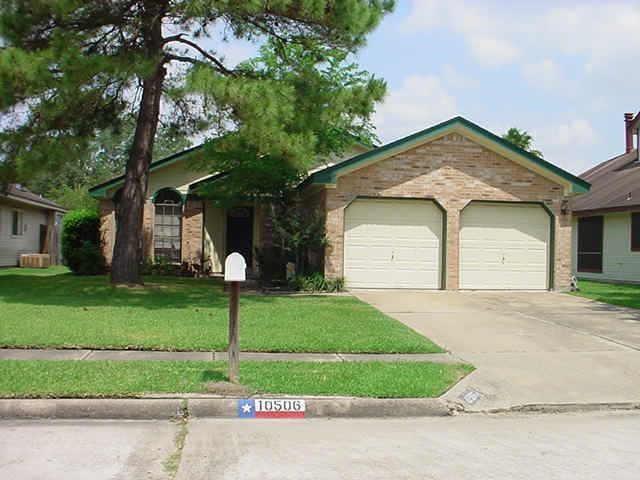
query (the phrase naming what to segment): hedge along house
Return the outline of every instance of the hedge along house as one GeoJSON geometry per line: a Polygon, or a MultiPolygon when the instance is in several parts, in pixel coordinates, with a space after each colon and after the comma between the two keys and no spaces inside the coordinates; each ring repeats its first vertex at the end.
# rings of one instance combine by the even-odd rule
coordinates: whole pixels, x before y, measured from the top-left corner
{"type": "Polygon", "coordinates": [[[583,179],[593,184],[589,193],[575,199],[572,205],[574,217],[574,270],[577,277],[597,280],[623,282],[640,282],[640,160],[637,140],[640,127],[640,114],[625,113],[624,117],[625,125],[625,153],[597,165],[581,175],[583,179]]]}
{"type": "MultiPolygon", "coordinates": [[[[571,271],[571,214],[567,199],[590,189],[587,182],[515,146],[464,118],[455,118],[381,147],[367,151],[312,173],[299,187],[310,206],[320,209],[325,218],[328,241],[324,254],[324,274],[330,278],[344,277],[348,288],[477,289],[561,289],[569,287],[571,271]]],[[[211,264],[213,272],[222,269],[222,256],[231,251],[264,246],[270,242],[270,223],[265,206],[258,203],[225,210],[217,209],[192,194],[198,182],[198,173],[189,173],[175,157],[154,163],[150,177],[150,197],[145,210],[143,249],[150,257],[166,235],[162,228],[167,221],[159,217],[155,193],[170,188],[182,197],[182,216],[175,210],[174,225],[181,221],[181,238],[169,243],[181,246],[180,259],[211,264]]],[[[115,180],[91,189],[93,194],[101,198],[105,250],[108,260],[113,246],[113,196],[119,187],[115,180]]]]}

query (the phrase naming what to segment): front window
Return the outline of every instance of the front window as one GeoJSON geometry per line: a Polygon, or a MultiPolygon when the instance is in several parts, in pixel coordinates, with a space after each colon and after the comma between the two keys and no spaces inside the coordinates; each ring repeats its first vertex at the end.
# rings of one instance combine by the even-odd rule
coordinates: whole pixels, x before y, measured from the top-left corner
{"type": "Polygon", "coordinates": [[[162,190],[154,197],[155,210],[154,233],[154,258],[174,263],[180,263],[181,259],[181,230],[182,208],[182,199],[179,193],[173,190],[162,190]]]}
{"type": "Polygon", "coordinates": [[[636,212],[631,214],[631,250],[636,252],[640,252],[640,212],[636,212]]]}
{"type": "Polygon", "coordinates": [[[14,236],[21,236],[23,233],[23,213],[17,210],[13,210],[12,215],[11,234],[14,236]]]}
{"type": "Polygon", "coordinates": [[[594,216],[579,218],[578,223],[578,272],[602,273],[603,255],[603,216],[594,216]]]}

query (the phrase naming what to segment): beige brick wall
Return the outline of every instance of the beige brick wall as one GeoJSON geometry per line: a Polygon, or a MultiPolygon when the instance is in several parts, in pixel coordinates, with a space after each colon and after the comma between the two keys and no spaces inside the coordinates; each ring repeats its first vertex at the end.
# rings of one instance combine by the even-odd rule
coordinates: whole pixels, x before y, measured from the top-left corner
{"type": "Polygon", "coordinates": [[[107,265],[111,265],[112,261],[115,238],[115,207],[113,201],[109,199],[102,199],[99,204],[99,209],[101,221],[100,225],[103,253],[107,265]]]}
{"type": "Polygon", "coordinates": [[[202,258],[203,236],[203,204],[202,200],[189,198],[186,202],[183,213],[182,224],[182,261],[195,264],[200,264],[202,258]]]}
{"type": "Polygon", "coordinates": [[[418,198],[435,198],[446,211],[447,218],[446,263],[446,289],[458,289],[459,267],[458,261],[460,217],[461,210],[473,200],[543,202],[555,215],[555,248],[554,277],[556,289],[566,289],[570,283],[571,229],[570,213],[561,214],[563,187],[509,160],[458,134],[454,133],[424,145],[340,177],[335,188],[326,188],[327,234],[330,242],[325,251],[325,274],[330,278],[343,277],[343,251],[344,209],[356,196],[418,198]]]}
{"type": "MultiPolygon", "coordinates": [[[[189,199],[184,207],[182,223],[182,261],[200,264],[202,259],[203,231],[203,205],[201,200],[189,199]]],[[[107,264],[111,265],[115,240],[115,209],[112,200],[100,200],[101,234],[103,245],[103,251],[107,264]]],[[[153,231],[155,210],[153,204],[150,200],[144,205],[143,220],[143,237],[142,241],[143,253],[146,258],[153,258],[153,231]]]]}

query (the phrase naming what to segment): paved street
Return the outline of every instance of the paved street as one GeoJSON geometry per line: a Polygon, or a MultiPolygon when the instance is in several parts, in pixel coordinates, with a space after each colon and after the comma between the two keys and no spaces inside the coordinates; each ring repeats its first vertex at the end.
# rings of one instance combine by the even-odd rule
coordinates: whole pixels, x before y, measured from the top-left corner
{"type": "MultiPolygon", "coordinates": [[[[640,468],[640,413],[628,412],[548,415],[465,415],[451,418],[330,420],[238,420],[190,419],[177,480],[222,479],[369,479],[503,479],[534,480],[636,479],[640,468]]],[[[38,479],[170,479],[172,474],[164,466],[175,450],[174,439],[180,425],[158,421],[8,421],[0,423],[0,477],[15,480],[38,479]]]]}
{"type": "Polygon", "coordinates": [[[637,310],[627,309],[564,294],[544,292],[369,291],[360,291],[357,296],[430,338],[459,357],[472,363],[477,369],[445,395],[446,399],[460,402],[460,396],[471,389],[480,393],[479,401],[465,408],[480,410],[507,408],[516,405],[540,403],[585,403],[640,402],[640,314],[637,310]]]}

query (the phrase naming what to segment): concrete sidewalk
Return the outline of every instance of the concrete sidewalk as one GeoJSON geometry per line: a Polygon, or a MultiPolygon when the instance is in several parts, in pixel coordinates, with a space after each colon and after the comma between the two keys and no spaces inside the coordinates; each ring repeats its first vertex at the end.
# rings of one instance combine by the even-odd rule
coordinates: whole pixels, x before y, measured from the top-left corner
{"type": "MultiPolygon", "coordinates": [[[[135,360],[168,361],[225,361],[229,358],[227,352],[213,352],[199,351],[183,352],[155,351],[122,350],[57,349],[0,349],[0,360],[94,360],[128,361],[135,360]]],[[[241,352],[242,360],[269,361],[341,362],[377,361],[382,362],[410,362],[459,363],[462,361],[449,353],[433,354],[358,354],[336,353],[279,353],[257,352],[241,352]]]]}

